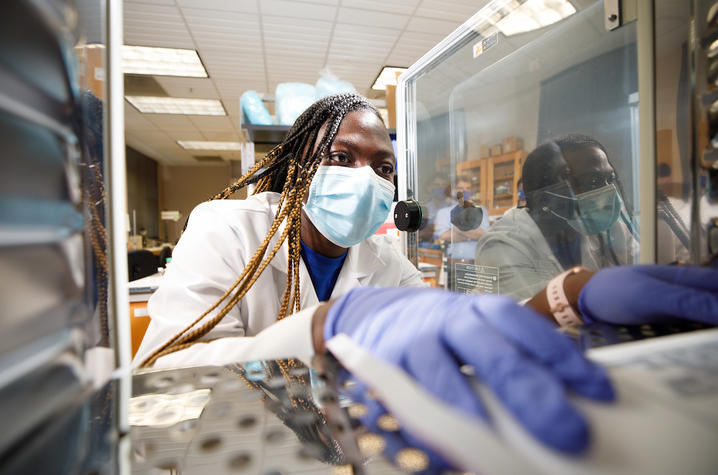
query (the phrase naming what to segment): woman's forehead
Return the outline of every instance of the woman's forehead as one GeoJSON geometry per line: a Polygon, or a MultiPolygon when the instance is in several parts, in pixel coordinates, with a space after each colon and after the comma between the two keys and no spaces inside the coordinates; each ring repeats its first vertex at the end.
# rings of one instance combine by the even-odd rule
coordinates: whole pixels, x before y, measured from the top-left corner
{"type": "Polygon", "coordinates": [[[349,112],[343,119],[339,127],[337,135],[357,134],[376,135],[388,138],[388,134],[382,120],[371,110],[363,109],[349,112]]]}
{"type": "Polygon", "coordinates": [[[567,151],[564,155],[566,160],[573,174],[578,175],[588,171],[595,171],[612,168],[605,153],[599,147],[593,146],[577,148],[567,151]]]}
{"type": "MultiPolygon", "coordinates": [[[[374,111],[365,109],[351,111],[346,114],[341,122],[334,140],[335,143],[344,143],[349,142],[353,143],[357,146],[377,148],[382,148],[393,151],[390,139],[383,122],[374,111]]],[[[320,137],[325,133],[327,124],[325,123],[320,130],[320,137]]]]}

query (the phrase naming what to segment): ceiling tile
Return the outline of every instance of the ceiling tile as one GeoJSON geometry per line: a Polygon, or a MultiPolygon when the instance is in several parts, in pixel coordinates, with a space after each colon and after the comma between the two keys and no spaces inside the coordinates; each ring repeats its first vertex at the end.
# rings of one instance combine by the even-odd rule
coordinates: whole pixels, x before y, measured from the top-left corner
{"type": "Polygon", "coordinates": [[[174,141],[183,140],[202,141],[207,139],[201,131],[175,131],[173,132],[168,132],[167,135],[174,141]]]}
{"type": "Polygon", "coordinates": [[[183,8],[188,7],[192,7],[201,8],[205,10],[238,11],[239,12],[256,13],[258,10],[256,0],[176,0],[178,5],[183,8]]]}
{"type": "MultiPolygon", "coordinates": [[[[346,8],[342,6],[337,17],[337,23],[389,28],[401,30],[405,27],[409,19],[409,15],[404,15],[389,13],[380,13],[373,11],[351,8],[346,8]]],[[[342,30],[338,25],[337,30],[342,30]]]]}
{"type": "Polygon", "coordinates": [[[317,20],[333,21],[336,13],[336,7],[296,1],[278,0],[262,0],[260,3],[261,12],[266,15],[277,15],[289,17],[295,19],[312,19],[317,20]]]}
{"type": "Polygon", "coordinates": [[[145,118],[144,114],[140,113],[139,111],[126,101],[124,102],[125,120],[125,128],[127,131],[142,130],[146,131],[157,130],[156,126],[145,118]]]}
{"type": "Polygon", "coordinates": [[[126,9],[129,4],[153,5],[175,5],[175,0],[125,0],[124,3],[125,4],[124,8],[126,9]]]}
{"type": "Polygon", "coordinates": [[[462,23],[467,20],[487,4],[491,0],[423,0],[414,15],[430,18],[435,18],[459,22],[462,23]]]}
{"type": "Polygon", "coordinates": [[[388,65],[408,67],[426,53],[443,39],[445,35],[432,33],[403,32],[387,60],[388,65]]]}
{"type": "Polygon", "coordinates": [[[231,132],[235,130],[232,123],[227,116],[191,116],[189,119],[200,132],[209,131],[231,132]]]}
{"type": "Polygon", "coordinates": [[[212,99],[218,97],[217,91],[211,79],[207,78],[162,77],[155,77],[157,81],[167,93],[170,97],[189,98],[203,98],[212,99]]]}
{"type": "Polygon", "coordinates": [[[266,79],[264,75],[259,79],[250,79],[214,80],[220,93],[221,97],[226,98],[230,97],[238,99],[246,90],[254,88],[250,86],[262,85],[262,86],[259,92],[264,92],[264,88],[266,87],[266,79]]]}
{"type": "Polygon", "coordinates": [[[124,9],[124,44],[182,48],[195,48],[194,44],[177,7],[173,6],[127,3],[124,9]]]}
{"type": "Polygon", "coordinates": [[[307,3],[312,3],[326,5],[337,5],[339,4],[339,0],[303,0],[307,3]]]}
{"type": "Polygon", "coordinates": [[[452,32],[461,25],[464,21],[453,21],[414,16],[408,23],[406,30],[408,31],[423,32],[432,32],[432,34],[441,34],[445,36],[452,32]]]}
{"type": "Polygon", "coordinates": [[[381,66],[390,52],[391,48],[399,37],[400,32],[396,30],[353,25],[345,25],[337,29],[332,40],[328,57],[328,61],[334,64],[346,62],[350,63],[361,62],[370,62],[375,63],[375,68],[381,66]]]}
{"type": "Polygon", "coordinates": [[[205,140],[212,141],[240,141],[240,135],[236,132],[203,130],[202,134],[205,140]]]}
{"type": "Polygon", "coordinates": [[[421,0],[394,0],[390,1],[382,0],[342,0],[342,7],[359,8],[384,12],[408,15],[413,14],[414,10],[421,0]]]}
{"type": "Polygon", "coordinates": [[[239,98],[222,98],[222,102],[230,118],[235,117],[240,115],[240,102],[239,98]]]}
{"type": "Polygon", "coordinates": [[[165,131],[197,131],[196,127],[192,123],[187,116],[182,115],[160,114],[145,114],[149,120],[162,130],[165,131]]]}

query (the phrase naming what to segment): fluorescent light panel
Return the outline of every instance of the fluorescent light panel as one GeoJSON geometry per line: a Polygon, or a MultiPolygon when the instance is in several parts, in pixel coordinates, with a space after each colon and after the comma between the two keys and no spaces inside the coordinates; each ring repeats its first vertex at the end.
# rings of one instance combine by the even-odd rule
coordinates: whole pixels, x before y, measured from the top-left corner
{"type": "Polygon", "coordinates": [[[220,100],[210,99],[178,98],[168,97],[134,96],[126,96],[126,99],[136,108],[143,113],[181,114],[186,115],[196,115],[225,116],[226,112],[220,100]]]}
{"type": "Polygon", "coordinates": [[[195,50],[151,47],[123,45],[122,52],[122,68],[124,73],[129,74],[193,77],[209,77],[198,55],[195,50]]]}
{"type": "Polygon", "coordinates": [[[405,72],[408,68],[395,67],[389,66],[385,66],[380,72],[371,88],[375,90],[385,90],[387,85],[397,85],[396,72],[402,73],[405,72]]]}
{"type": "Polygon", "coordinates": [[[226,151],[230,151],[241,150],[241,142],[219,141],[188,141],[180,140],[177,142],[184,150],[203,150],[226,151]]]}
{"type": "Polygon", "coordinates": [[[478,14],[483,17],[482,20],[495,27],[505,35],[509,36],[531,31],[548,26],[577,12],[569,0],[495,0],[481,11],[491,11],[492,13],[485,16],[478,14]]]}

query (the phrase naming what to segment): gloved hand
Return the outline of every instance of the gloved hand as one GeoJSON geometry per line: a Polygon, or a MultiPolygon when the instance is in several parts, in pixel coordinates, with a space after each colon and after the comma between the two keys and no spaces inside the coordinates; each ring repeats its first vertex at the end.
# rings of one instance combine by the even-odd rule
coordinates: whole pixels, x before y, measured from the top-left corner
{"type": "Polygon", "coordinates": [[[708,268],[689,266],[639,265],[641,266],[621,266],[602,269],[595,274],[581,290],[578,301],[579,310],[586,321],[598,321],[617,324],[638,324],[659,322],[674,318],[687,319],[718,326],[718,270],[708,268]]]}
{"type": "MultiPolygon", "coordinates": [[[[584,417],[567,401],[567,389],[594,400],[611,401],[615,394],[603,369],[585,359],[567,337],[557,332],[552,325],[530,309],[520,306],[509,298],[487,295],[467,295],[425,288],[356,288],[336,301],[329,311],[324,326],[325,341],[342,332],[379,358],[402,368],[437,398],[476,418],[487,419],[485,410],[459,368],[464,364],[473,366],[476,376],[488,386],[526,429],[541,441],[562,452],[579,453],[589,445],[589,432],[584,417]]],[[[369,417],[363,421],[373,431],[381,412],[377,403],[365,397],[365,391],[357,391],[362,403],[369,407],[369,417]]]]}

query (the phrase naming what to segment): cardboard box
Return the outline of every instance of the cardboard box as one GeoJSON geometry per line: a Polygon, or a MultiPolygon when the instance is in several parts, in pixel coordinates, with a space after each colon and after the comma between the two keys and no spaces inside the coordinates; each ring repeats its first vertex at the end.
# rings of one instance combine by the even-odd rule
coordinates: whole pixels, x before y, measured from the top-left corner
{"type": "Polygon", "coordinates": [[[514,136],[512,136],[503,138],[503,152],[506,153],[512,152],[523,149],[523,140],[519,138],[514,136]]]}
{"type": "Polygon", "coordinates": [[[503,147],[501,144],[493,146],[490,149],[490,156],[493,157],[498,156],[503,154],[503,147]]]}
{"type": "Polygon", "coordinates": [[[483,144],[481,145],[480,146],[480,152],[479,154],[480,158],[488,158],[490,155],[490,150],[488,145],[483,144]]]}

